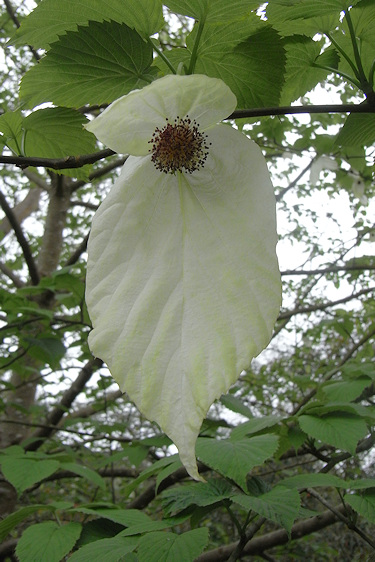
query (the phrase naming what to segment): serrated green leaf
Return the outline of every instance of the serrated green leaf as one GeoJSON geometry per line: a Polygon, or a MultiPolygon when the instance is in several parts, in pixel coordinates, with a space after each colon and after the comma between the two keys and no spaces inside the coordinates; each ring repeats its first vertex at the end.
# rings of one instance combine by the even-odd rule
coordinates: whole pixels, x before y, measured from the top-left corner
{"type": "Polygon", "coordinates": [[[230,497],[233,493],[233,488],[227,481],[220,479],[211,479],[206,483],[198,483],[171,489],[165,491],[161,494],[163,510],[167,516],[180,512],[192,505],[200,506],[201,507],[211,505],[219,502],[230,497]]]}
{"type": "Polygon", "coordinates": [[[141,539],[137,550],[139,562],[174,562],[178,561],[191,562],[204,550],[208,542],[208,528],[200,528],[178,535],[173,533],[157,532],[148,533],[141,539]]]}
{"type": "Polygon", "coordinates": [[[125,4],[123,0],[111,0],[111,2],[104,2],[100,0],[57,0],[43,0],[23,22],[12,43],[18,45],[30,44],[38,48],[46,48],[61,35],[70,30],[76,30],[77,26],[86,24],[90,21],[102,22],[106,20],[111,20],[120,24],[125,23],[128,27],[133,28],[144,37],[154,34],[162,28],[164,23],[162,11],[162,4],[160,0],[126,0],[125,4]]]}
{"type": "Polygon", "coordinates": [[[356,4],[359,0],[355,0],[350,2],[346,2],[343,0],[299,0],[299,2],[286,0],[272,0],[267,7],[267,16],[271,22],[279,22],[290,21],[300,19],[307,19],[324,15],[335,14],[339,16],[341,11],[350,5],[356,4]]]}
{"type": "Polygon", "coordinates": [[[366,376],[352,380],[336,382],[329,381],[322,386],[322,390],[327,398],[331,401],[346,402],[344,401],[351,402],[349,401],[354,400],[359,396],[360,396],[364,389],[371,384],[371,379],[366,376]]]}
{"type": "Polygon", "coordinates": [[[28,488],[46,478],[58,470],[60,466],[59,462],[55,460],[39,460],[29,459],[25,457],[16,457],[11,456],[1,458],[2,471],[5,477],[16,489],[20,493],[21,493],[28,488]]]}
{"type": "Polygon", "coordinates": [[[101,475],[85,466],[76,463],[72,463],[68,462],[69,463],[61,463],[61,468],[72,472],[90,481],[101,489],[105,489],[105,482],[101,475]]]}
{"type": "Polygon", "coordinates": [[[37,504],[36,505],[26,506],[11,514],[0,522],[0,541],[3,541],[16,525],[21,522],[25,519],[30,515],[39,511],[47,510],[51,510],[55,511],[56,507],[51,505],[37,504]]]}
{"type": "Polygon", "coordinates": [[[180,14],[199,20],[204,20],[206,23],[211,22],[226,22],[236,20],[242,18],[250,13],[255,8],[259,6],[258,0],[234,0],[230,3],[226,0],[167,0],[165,4],[171,11],[180,14]]]}
{"type": "Polygon", "coordinates": [[[349,483],[343,480],[336,476],[328,474],[320,473],[307,473],[293,476],[289,478],[283,479],[280,483],[280,485],[290,488],[334,487],[343,488],[349,488],[349,483]]]}
{"type": "Polygon", "coordinates": [[[19,540],[16,549],[16,555],[20,562],[47,562],[60,562],[62,558],[70,552],[78,539],[81,532],[81,524],[75,522],[71,522],[60,526],[56,523],[51,521],[47,521],[27,528],[19,540]]]}
{"type": "Polygon", "coordinates": [[[22,134],[22,125],[23,121],[21,112],[19,110],[12,112],[7,112],[0,115],[0,132],[2,135],[0,136],[2,144],[10,148],[13,152],[17,154],[21,154],[21,144],[20,142],[22,134]]]}
{"type": "Polygon", "coordinates": [[[369,521],[374,524],[375,522],[375,490],[371,489],[362,493],[361,495],[357,494],[349,494],[345,496],[345,502],[351,506],[358,514],[364,517],[369,521]]]}
{"type": "Polygon", "coordinates": [[[278,416],[269,415],[271,416],[264,416],[260,418],[253,418],[253,419],[238,425],[232,430],[231,435],[231,440],[236,440],[243,439],[246,435],[250,435],[269,427],[271,427],[279,423],[282,418],[278,416]]]}
{"type": "MultiPolygon", "coordinates": [[[[290,104],[291,102],[304,95],[315,87],[318,83],[326,78],[329,71],[319,69],[314,67],[315,62],[319,62],[319,57],[324,41],[315,41],[311,38],[305,36],[293,35],[292,37],[288,37],[283,44],[285,48],[287,56],[285,75],[285,82],[281,96],[281,104],[290,104]]],[[[327,59],[320,62],[320,64],[327,63],[327,59]]],[[[328,62],[334,62],[330,58],[328,62]]]]}
{"type": "Polygon", "coordinates": [[[233,46],[234,37],[240,37],[233,27],[233,37],[226,32],[223,36],[223,28],[216,26],[207,28],[200,44],[195,72],[222,79],[231,89],[237,98],[238,107],[261,107],[278,104],[283,80],[285,61],[285,54],[278,34],[271,27],[264,25],[245,40],[233,46]]]}
{"type": "Polygon", "coordinates": [[[135,31],[124,24],[120,25],[114,22],[90,22],[88,27],[79,27],[77,32],[70,31],[57,42],[52,44],[50,51],[39,63],[28,71],[21,82],[20,95],[30,105],[51,101],[56,104],[78,106],[89,104],[109,103],[134,89],[140,88],[152,80],[155,69],[151,69],[152,60],[152,47],[141,38],[135,31]]]}
{"type": "Polygon", "coordinates": [[[221,474],[235,481],[242,489],[246,490],[246,475],[253,467],[261,464],[273,455],[277,449],[278,443],[278,438],[274,435],[264,435],[254,437],[250,439],[244,439],[236,441],[226,440],[217,440],[200,438],[197,442],[196,451],[198,458],[205,464],[216,470],[221,474]]]}
{"type": "Polygon", "coordinates": [[[370,146],[375,142],[375,114],[368,113],[370,114],[353,114],[349,115],[344,125],[336,137],[335,141],[336,145],[353,147],[370,146]]]}
{"type": "Polygon", "coordinates": [[[282,486],[277,486],[269,492],[256,497],[244,495],[234,495],[231,499],[249,511],[252,510],[282,526],[287,530],[288,534],[290,534],[292,526],[299,513],[300,505],[300,497],[297,489],[289,489],[282,486]]]}
{"type": "Polygon", "coordinates": [[[310,436],[321,441],[350,452],[351,454],[355,454],[357,444],[360,439],[366,436],[368,431],[365,421],[359,417],[344,412],[337,414],[329,414],[319,417],[311,415],[301,415],[298,419],[301,429],[310,436]]]}
{"type": "Polygon", "coordinates": [[[59,107],[38,110],[25,117],[22,123],[22,128],[24,131],[24,139],[23,143],[25,156],[36,156],[50,158],[57,158],[72,155],[88,154],[94,151],[96,143],[94,136],[86,131],[82,126],[88,121],[81,113],[72,109],[59,107]]]}
{"type": "Polygon", "coordinates": [[[121,537],[116,537],[97,540],[80,548],[78,551],[73,553],[69,560],[72,562],[118,562],[123,559],[124,555],[133,551],[137,545],[138,539],[121,537]]]}
{"type": "Polygon", "coordinates": [[[249,477],[247,480],[247,491],[248,495],[258,497],[256,496],[262,495],[269,492],[271,490],[271,486],[265,481],[258,477],[254,476],[253,477],[249,477]]]}

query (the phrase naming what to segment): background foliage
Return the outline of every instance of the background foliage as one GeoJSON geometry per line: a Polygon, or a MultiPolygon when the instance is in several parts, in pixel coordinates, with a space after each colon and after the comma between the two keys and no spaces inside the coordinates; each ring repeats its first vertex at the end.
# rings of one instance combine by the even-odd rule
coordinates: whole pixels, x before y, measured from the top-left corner
{"type": "Polygon", "coordinates": [[[0,39],[4,54],[1,68],[2,94],[0,101],[0,202],[2,209],[0,257],[1,406],[0,555],[1,560],[94,562],[149,561],[292,560],[367,560],[375,548],[374,401],[374,318],[373,283],[375,94],[373,87],[375,60],[375,5],[373,1],[272,0],[265,4],[252,0],[172,0],[162,3],[157,0],[46,0],[36,3],[4,0],[0,7],[0,39]],[[261,145],[273,177],[278,204],[280,264],[283,278],[283,305],[270,347],[242,374],[237,384],[211,408],[197,444],[197,455],[207,484],[190,481],[168,439],[121,395],[103,363],[91,356],[86,343],[90,325],[84,301],[85,253],[91,218],[126,159],[101,148],[81,125],[116,98],[176,69],[181,62],[186,70],[222,78],[238,98],[238,109],[231,122],[261,145]],[[300,104],[311,106],[302,117],[296,117],[300,104]],[[334,112],[325,104],[333,100],[341,107],[334,112]]]}

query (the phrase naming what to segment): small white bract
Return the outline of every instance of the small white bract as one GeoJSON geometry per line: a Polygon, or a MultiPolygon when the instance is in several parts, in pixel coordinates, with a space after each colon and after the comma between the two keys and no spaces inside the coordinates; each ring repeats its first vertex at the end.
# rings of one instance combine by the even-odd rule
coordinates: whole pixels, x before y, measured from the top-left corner
{"type": "Polygon", "coordinates": [[[203,420],[211,404],[234,383],[240,374],[269,342],[281,303],[281,285],[275,249],[277,242],[274,193],[265,161],[258,146],[232,127],[217,123],[232,113],[236,106],[236,97],[221,80],[201,75],[178,76],[169,75],[117,100],[86,127],[102,142],[117,152],[130,154],[119,177],[94,217],[88,247],[88,260],[86,300],[93,327],[88,341],[93,354],[106,362],[114,378],[146,417],[157,422],[178,448],[181,460],[192,477],[200,480],[196,465],[195,444],[203,420]]]}

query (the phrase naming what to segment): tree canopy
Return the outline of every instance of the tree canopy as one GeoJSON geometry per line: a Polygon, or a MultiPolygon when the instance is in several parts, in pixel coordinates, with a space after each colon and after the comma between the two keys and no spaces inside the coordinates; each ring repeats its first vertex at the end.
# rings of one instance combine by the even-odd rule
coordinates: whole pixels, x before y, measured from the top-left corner
{"type": "MultiPolygon", "coordinates": [[[[371,0],[272,0],[268,2],[212,0],[64,0],[4,0],[0,5],[1,76],[3,85],[0,100],[0,298],[1,366],[0,393],[0,560],[27,562],[111,562],[276,560],[353,561],[372,559],[375,550],[374,397],[374,283],[375,3],[371,0]],[[92,356],[87,340],[92,326],[85,299],[87,247],[93,217],[132,155],[119,153],[97,140],[88,125],[117,99],[138,89],[141,93],[164,76],[195,74],[221,80],[237,98],[237,106],[217,128],[254,140],[266,160],[275,192],[279,241],[277,247],[284,299],[268,347],[239,373],[237,382],[212,405],[201,427],[195,450],[202,483],[191,479],[172,441],[155,422],[149,421],[117,385],[102,358],[92,356]]],[[[243,234],[252,251],[244,260],[244,271],[252,282],[251,262],[264,265],[268,258],[261,243],[273,220],[256,222],[244,207],[239,226],[232,218],[230,205],[212,225],[213,238],[233,225],[226,255],[238,256],[243,234]]],[[[239,178],[234,142],[222,149],[226,178],[239,178]]],[[[199,302],[201,309],[210,298],[225,318],[227,301],[208,289],[199,302]]],[[[233,272],[233,283],[238,282],[239,310],[257,308],[241,290],[239,268],[233,272]]],[[[219,328],[208,315],[202,349],[219,328]]],[[[261,309],[266,308],[262,292],[268,282],[267,274],[255,284],[261,309]]],[[[186,397],[160,389],[167,402],[179,404],[186,397]]],[[[129,204],[126,216],[130,229],[140,218],[129,204]]],[[[212,359],[225,372],[230,351],[212,359]]],[[[256,200],[267,206],[270,200],[259,183],[256,200]]],[[[158,224],[177,225],[170,216],[162,216],[158,224]]],[[[125,251],[133,242],[129,235],[120,241],[125,251]]],[[[255,332],[261,332],[260,316],[254,312],[255,332]]],[[[228,321],[229,335],[239,328],[228,321]]],[[[109,244],[102,258],[112,257],[109,244]]],[[[107,223],[107,229],[115,231],[117,224],[107,223]]],[[[169,90],[166,105],[176,93],[169,90]]]]}

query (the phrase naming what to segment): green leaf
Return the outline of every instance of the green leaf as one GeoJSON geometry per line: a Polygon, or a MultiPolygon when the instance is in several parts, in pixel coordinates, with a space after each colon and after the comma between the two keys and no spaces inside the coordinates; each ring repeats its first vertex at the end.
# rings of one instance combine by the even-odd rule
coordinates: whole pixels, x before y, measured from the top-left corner
{"type": "Polygon", "coordinates": [[[360,478],[362,479],[350,480],[348,483],[348,488],[353,489],[351,490],[360,489],[375,488],[375,479],[373,478],[360,478]]]}
{"type": "Polygon", "coordinates": [[[5,456],[0,459],[2,467],[2,471],[5,477],[16,489],[20,493],[21,493],[30,487],[46,478],[55,472],[60,468],[60,463],[55,460],[35,460],[24,457],[5,457],[5,456]]]}
{"type": "MultiPolygon", "coordinates": [[[[205,26],[199,49],[195,72],[222,79],[231,89],[237,98],[239,108],[244,107],[261,107],[278,104],[283,81],[285,61],[285,55],[281,40],[276,31],[266,25],[255,31],[249,31],[246,39],[239,43],[235,38],[242,36],[238,34],[238,24],[233,24],[228,31],[225,27],[213,26],[205,26]],[[233,47],[234,40],[238,43],[233,47]]],[[[194,33],[191,34],[190,45],[194,39],[194,33]]]]}
{"type": "Polygon", "coordinates": [[[286,50],[287,58],[285,76],[285,83],[282,91],[281,100],[281,104],[288,104],[310,91],[320,82],[326,78],[329,71],[319,69],[314,67],[315,62],[322,64],[329,62],[334,62],[333,55],[330,57],[325,56],[323,62],[319,57],[324,41],[315,41],[311,38],[303,36],[294,35],[286,40],[283,44],[286,50]]]}
{"type": "Polygon", "coordinates": [[[169,464],[162,470],[158,473],[156,480],[156,494],[158,491],[158,489],[161,483],[174,472],[181,467],[181,462],[179,458],[174,462],[175,463],[169,464]]]}
{"type": "Polygon", "coordinates": [[[82,547],[69,558],[69,562],[117,562],[123,559],[124,555],[131,552],[136,548],[139,539],[119,537],[116,537],[97,540],[82,547]]]}
{"type": "Polygon", "coordinates": [[[37,110],[26,117],[22,123],[22,128],[24,132],[24,155],[51,158],[65,157],[69,155],[74,155],[87,154],[93,152],[96,144],[95,137],[83,128],[83,124],[88,120],[79,112],[72,109],[60,107],[56,107],[37,110]]]}
{"type": "Polygon", "coordinates": [[[82,532],[79,540],[77,544],[76,543],[76,548],[80,548],[95,541],[114,537],[124,530],[123,525],[119,524],[107,519],[103,518],[97,518],[89,521],[83,524],[82,532]]]}
{"type": "Polygon", "coordinates": [[[54,369],[58,369],[60,366],[60,361],[64,356],[66,352],[66,348],[58,337],[42,335],[37,338],[34,338],[26,336],[23,339],[30,347],[28,351],[29,355],[49,365],[54,369]]]}
{"type": "Polygon", "coordinates": [[[371,523],[375,524],[375,490],[371,489],[362,493],[361,495],[356,494],[350,495],[349,494],[345,496],[345,502],[351,506],[358,514],[366,518],[371,523]]]}
{"type": "Polygon", "coordinates": [[[126,527],[130,527],[134,525],[141,525],[150,523],[152,521],[150,517],[141,511],[134,509],[115,509],[98,507],[97,509],[81,506],[70,510],[70,512],[74,512],[83,513],[88,515],[92,515],[110,520],[116,523],[118,523],[126,527]]]}
{"type": "Polygon", "coordinates": [[[36,47],[46,48],[61,35],[70,30],[75,31],[78,25],[87,25],[89,21],[103,22],[105,20],[111,20],[120,24],[125,23],[128,27],[133,28],[141,35],[146,37],[155,33],[163,27],[164,21],[162,13],[162,4],[160,0],[126,0],[125,4],[123,0],[111,0],[111,2],[104,2],[100,0],[57,0],[43,0],[23,22],[12,43],[18,45],[30,44],[36,47]]]}
{"type": "Polygon", "coordinates": [[[16,555],[20,562],[47,562],[61,562],[61,559],[69,553],[80,536],[81,530],[81,525],[75,522],[71,522],[60,526],[56,523],[51,521],[47,521],[27,528],[18,542],[16,549],[16,555]]]}
{"type": "Polygon", "coordinates": [[[258,0],[233,0],[229,4],[227,0],[166,0],[165,4],[171,11],[199,20],[204,20],[206,23],[211,22],[227,22],[239,19],[250,14],[251,10],[259,6],[258,0]]]}
{"type": "Polygon", "coordinates": [[[238,425],[232,430],[231,435],[231,440],[236,440],[243,439],[246,435],[250,435],[258,432],[266,428],[272,427],[278,423],[282,418],[278,416],[269,415],[271,416],[264,416],[260,418],[254,418],[248,421],[238,425]]]}
{"type": "Polygon", "coordinates": [[[177,562],[175,561],[192,562],[204,549],[208,542],[208,528],[200,528],[179,535],[171,533],[159,532],[155,532],[149,533],[141,538],[137,551],[139,562],[177,562]]]}
{"type": "Polygon", "coordinates": [[[277,449],[278,443],[278,438],[274,435],[263,435],[254,437],[250,439],[244,439],[236,441],[226,440],[217,440],[200,438],[197,442],[196,450],[198,458],[205,464],[216,470],[222,475],[232,479],[244,490],[246,490],[246,476],[251,469],[255,466],[260,465],[274,454],[277,449]]]}
{"type": "Polygon", "coordinates": [[[234,495],[231,499],[249,511],[252,510],[264,517],[265,517],[284,527],[290,535],[292,526],[299,513],[300,505],[300,497],[297,489],[288,489],[281,486],[277,486],[265,494],[255,497],[244,495],[234,495]]]}
{"type": "Polygon", "coordinates": [[[272,23],[279,22],[290,21],[300,19],[308,19],[314,17],[319,17],[324,15],[337,14],[339,17],[340,12],[348,6],[356,4],[359,0],[355,0],[348,3],[343,0],[299,0],[298,2],[286,0],[272,0],[267,7],[267,16],[272,23]]]}
{"type": "Polygon", "coordinates": [[[92,22],[86,27],[79,27],[77,32],[70,31],[51,46],[50,50],[42,60],[28,71],[21,82],[20,95],[30,105],[48,101],[57,104],[79,106],[87,104],[100,104],[110,102],[134,89],[140,88],[151,80],[155,69],[151,69],[152,59],[152,47],[141,38],[136,32],[125,25],[112,22],[92,22]]]}
{"type": "Polygon", "coordinates": [[[211,479],[206,483],[198,483],[163,491],[161,496],[163,509],[167,516],[180,512],[192,505],[201,506],[208,506],[219,502],[230,497],[233,493],[233,487],[226,481],[222,479],[211,479]]]}
{"type": "Polygon", "coordinates": [[[100,488],[104,490],[106,486],[104,480],[101,475],[87,467],[76,463],[72,463],[61,463],[61,469],[67,470],[72,472],[90,481],[94,484],[100,488]]]}
{"type": "Polygon", "coordinates": [[[18,110],[10,113],[10,111],[0,115],[0,131],[2,134],[0,138],[3,145],[5,145],[11,149],[15,154],[21,154],[21,147],[22,125],[23,121],[21,112],[18,110]]]}
{"type": "Polygon", "coordinates": [[[297,475],[284,479],[280,483],[280,485],[290,488],[299,488],[297,489],[312,487],[328,487],[349,488],[349,483],[343,480],[336,476],[328,474],[320,473],[309,473],[297,475]]]}
{"type": "Polygon", "coordinates": [[[318,417],[311,415],[301,415],[298,419],[301,429],[310,436],[321,441],[350,452],[351,454],[355,454],[357,444],[360,439],[366,436],[368,431],[365,421],[359,417],[349,414],[343,412],[338,414],[329,414],[318,417]]]}
{"type": "Polygon", "coordinates": [[[359,147],[372,145],[375,141],[375,114],[367,113],[362,114],[353,114],[349,115],[344,125],[341,129],[336,138],[335,143],[340,146],[359,147]]]}
{"type": "Polygon", "coordinates": [[[371,380],[368,376],[364,376],[353,380],[336,382],[329,381],[322,386],[322,390],[324,394],[329,400],[333,402],[335,401],[342,402],[354,400],[359,397],[365,388],[371,384],[371,380]]]}
{"type": "Polygon", "coordinates": [[[227,408],[233,412],[240,414],[246,417],[251,419],[253,418],[253,414],[250,409],[245,405],[241,399],[231,394],[225,394],[220,397],[220,402],[227,408]]]}
{"type": "Polygon", "coordinates": [[[128,496],[132,491],[138,487],[138,485],[151,476],[155,474],[160,472],[163,468],[175,463],[176,462],[180,462],[177,454],[165,457],[157,461],[147,468],[135,479],[129,484],[125,488],[125,495],[128,496]]]}
{"type": "Polygon", "coordinates": [[[30,515],[39,511],[46,510],[51,510],[55,511],[56,507],[52,505],[37,504],[22,508],[8,516],[0,522],[0,541],[3,541],[16,525],[21,522],[25,519],[30,515]]]}

